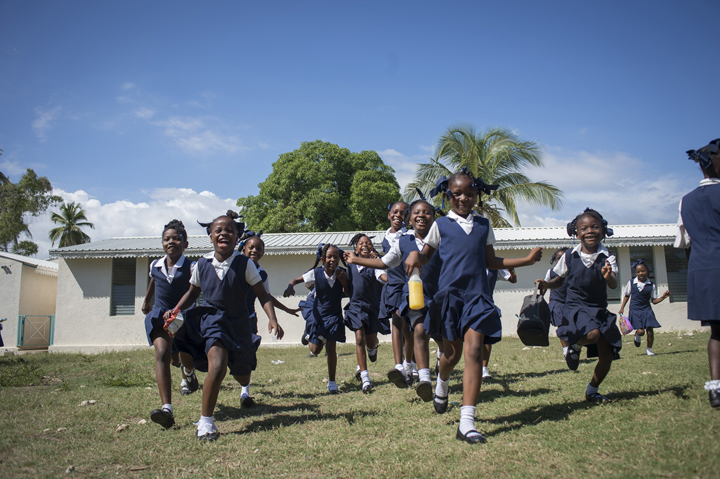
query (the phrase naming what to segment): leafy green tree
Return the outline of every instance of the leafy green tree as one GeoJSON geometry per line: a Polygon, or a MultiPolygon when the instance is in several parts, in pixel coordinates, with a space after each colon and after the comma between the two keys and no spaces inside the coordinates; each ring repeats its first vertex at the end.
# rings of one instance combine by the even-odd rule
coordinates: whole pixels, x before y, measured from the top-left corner
{"type": "Polygon", "coordinates": [[[375,151],[364,151],[356,154],[336,145],[319,141],[304,142],[299,149],[281,155],[273,165],[273,171],[261,185],[259,195],[240,198],[237,203],[241,208],[247,224],[254,229],[261,229],[267,232],[281,232],[346,231],[384,229],[387,218],[387,205],[400,199],[399,188],[393,169],[385,164],[375,151]]]}
{"type": "MultiPolygon", "coordinates": [[[[521,226],[517,210],[517,201],[523,200],[529,203],[549,207],[555,211],[561,208],[563,195],[560,189],[544,181],[532,182],[523,172],[530,167],[540,167],[544,166],[539,145],[535,142],[522,140],[510,130],[505,128],[491,128],[484,131],[476,131],[472,125],[457,125],[449,128],[437,141],[435,158],[430,158],[430,162],[418,165],[415,180],[405,188],[405,197],[411,199],[416,197],[415,187],[419,188],[427,195],[441,176],[448,176],[465,166],[486,183],[499,185],[498,189],[488,196],[483,195],[483,205],[476,206],[475,210],[489,219],[493,227],[521,226]]],[[[435,201],[440,205],[440,196],[435,201]]]]}
{"type": "Polygon", "coordinates": [[[92,240],[86,233],[82,231],[81,227],[89,227],[94,229],[94,224],[87,221],[87,217],[81,205],[72,202],[63,204],[60,208],[60,214],[53,212],[51,216],[51,221],[60,226],[51,230],[49,234],[53,246],[59,239],[59,247],[63,247],[88,243],[92,240]]]}
{"type": "Polygon", "coordinates": [[[40,215],[52,205],[62,202],[62,198],[52,194],[52,187],[49,180],[45,177],[38,177],[32,169],[28,169],[17,184],[12,183],[8,177],[0,172],[0,250],[7,252],[11,247],[13,252],[21,253],[33,251],[37,252],[37,245],[31,241],[21,241],[22,234],[31,238],[33,237],[26,222],[27,218],[40,215]]]}
{"type": "Polygon", "coordinates": [[[34,256],[38,251],[38,247],[36,243],[26,240],[24,240],[15,245],[12,246],[12,253],[21,255],[26,256],[34,256]]]}

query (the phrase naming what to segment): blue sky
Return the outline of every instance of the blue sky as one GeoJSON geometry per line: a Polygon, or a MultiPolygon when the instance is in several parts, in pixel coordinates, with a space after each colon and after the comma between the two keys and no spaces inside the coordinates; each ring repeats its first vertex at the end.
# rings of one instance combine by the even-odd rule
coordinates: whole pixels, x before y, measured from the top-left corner
{"type": "MultiPolygon", "coordinates": [[[[0,5],[0,159],[0,170],[16,181],[28,166],[50,179],[59,194],[84,205],[97,230],[89,232],[95,241],[110,236],[159,234],[163,224],[176,216],[188,224],[217,214],[241,196],[255,194],[280,154],[297,148],[301,142],[323,139],[354,151],[375,150],[395,169],[401,185],[411,179],[414,165],[430,156],[437,138],[451,125],[468,122],[480,129],[502,125],[543,146],[547,167],[530,173],[533,179],[550,181],[565,190],[565,207],[559,213],[525,204],[520,212],[523,226],[562,225],[586,206],[594,206],[613,223],[675,222],[679,198],[697,184],[701,175],[683,153],[720,136],[717,117],[720,46],[717,36],[718,1],[654,2],[241,2],[39,1],[4,0],[0,5]]],[[[31,222],[34,240],[47,250],[48,215],[31,222]]]]}

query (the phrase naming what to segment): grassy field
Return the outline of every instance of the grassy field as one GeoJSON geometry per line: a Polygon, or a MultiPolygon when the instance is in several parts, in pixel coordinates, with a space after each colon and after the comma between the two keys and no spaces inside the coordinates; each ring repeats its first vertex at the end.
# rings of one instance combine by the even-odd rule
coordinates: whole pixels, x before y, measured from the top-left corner
{"type": "MultiPolygon", "coordinates": [[[[200,392],[184,397],[173,393],[177,426],[167,431],[149,421],[149,412],[160,405],[154,378],[153,349],[87,356],[78,354],[29,355],[0,358],[0,477],[56,477],[60,475],[86,477],[240,477],[544,477],[559,478],[630,477],[717,477],[720,464],[720,411],[711,410],[703,386],[708,376],[706,349],[708,334],[685,335],[656,333],[655,357],[647,357],[627,336],[622,353],[600,390],[614,401],[599,406],[584,401],[584,391],[595,361],[583,359],[577,372],[568,371],[555,337],[550,347],[524,349],[518,339],[506,339],[494,347],[490,368],[496,378],[483,384],[477,411],[477,427],[488,437],[488,444],[471,446],[453,438],[459,419],[462,361],[452,376],[450,401],[454,404],[444,416],[435,414],[430,403],[422,403],[411,389],[398,390],[384,376],[392,365],[390,345],[381,346],[378,362],[369,364],[375,392],[364,396],[354,378],[354,345],[339,347],[338,379],[341,395],[328,396],[324,381],[327,375],[325,358],[307,358],[307,348],[261,348],[251,390],[258,404],[252,409],[240,409],[240,387],[233,379],[225,379],[215,417],[222,436],[216,443],[201,443],[193,437],[200,412],[200,392]],[[80,407],[87,399],[97,402],[80,407]]],[[[180,371],[173,368],[174,381],[179,390],[180,371]]]]}

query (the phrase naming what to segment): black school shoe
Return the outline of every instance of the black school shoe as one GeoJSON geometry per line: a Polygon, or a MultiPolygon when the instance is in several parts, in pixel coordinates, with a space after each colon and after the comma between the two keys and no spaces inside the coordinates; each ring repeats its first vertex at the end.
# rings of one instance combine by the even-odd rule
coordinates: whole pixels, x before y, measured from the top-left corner
{"type": "Polygon", "coordinates": [[[567,354],[565,356],[566,363],[569,369],[574,371],[578,369],[579,363],[580,351],[576,351],[572,346],[569,346],[567,354]]]}
{"type": "Polygon", "coordinates": [[[433,394],[433,405],[436,413],[440,414],[444,414],[447,410],[449,402],[447,397],[440,397],[433,394]]]}
{"type": "Polygon", "coordinates": [[[371,362],[376,362],[378,354],[378,353],[379,343],[377,347],[373,349],[368,348],[367,350],[368,358],[371,362]],[[370,351],[375,351],[373,352],[370,351]]]}
{"type": "Polygon", "coordinates": [[[215,441],[219,438],[219,434],[220,435],[218,431],[214,431],[201,436],[198,435],[197,430],[196,432],[196,436],[198,440],[206,442],[211,442],[215,441]]]}
{"type": "Polygon", "coordinates": [[[480,433],[476,430],[472,429],[466,434],[462,434],[458,426],[456,434],[456,439],[464,441],[469,444],[475,444],[486,443],[486,438],[480,433]]]}
{"type": "Polygon", "coordinates": [[[407,379],[404,373],[397,369],[394,368],[389,371],[387,376],[390,382],[399,388],[403,389],[408,387],[407,379]]]}
{"type": "Polygon", "coordinates": [[[160,425],[166,429],[171,428],[175,423],[173,413],[167,410],[163,409],[156,409],[151,412],[150,417],[152,421],[160,425]]]}
{"type": "Polygon", "coordinates": [[[417,394],[424,402],[430,402],[433,398],[432,384],[427,381],[420,381],[417,385],[415,389],[417,394]]]}
{"type": "Polygon", "coordinates": [[[720,389],[716,389],[708,391],[709,395],[709,400],[711,407],[716,408],[720,408],[720,389]]]}
{"type": "Polygon", "coordinates": [[[181,388],[181,394],[186,395],[191,394],[199,389],[199,382],[196,375],[194,370],[192,374],[186,377],[187,387],[181,388]]]}
{"type": "Polygon", "coordinates": [[[255,402],[253,398],[248,395],[241,398],[241,406],[244,408],[250,408],[254,406],[255,402]]]}
{"type": "Polygon", "coordinates": [[[641,338],[639,336],[635,335],[634,338],[634,345],[639,348],[641,345],[641,338]]]}
{"type": "Polygon", "coordinates": [[[597,392],[590,394],[586,394],[586,401],[590,402],[599,403],[610,401],[609,397],[604,396],[597,392]]]}

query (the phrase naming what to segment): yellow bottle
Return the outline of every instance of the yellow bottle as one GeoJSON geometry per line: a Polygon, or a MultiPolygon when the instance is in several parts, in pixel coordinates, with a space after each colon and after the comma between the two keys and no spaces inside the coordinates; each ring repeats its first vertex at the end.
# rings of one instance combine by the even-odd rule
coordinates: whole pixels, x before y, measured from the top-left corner
{"type": "Polygon", "coordinates": [[[417,310],[424,308],[423,284],[418,269],[414,268],[408,282],[409,298],[409,305],[410,309],[417,310]]]}

